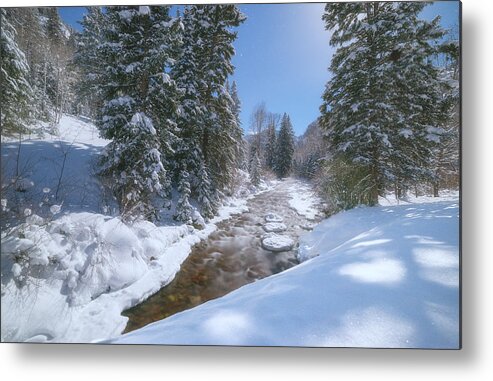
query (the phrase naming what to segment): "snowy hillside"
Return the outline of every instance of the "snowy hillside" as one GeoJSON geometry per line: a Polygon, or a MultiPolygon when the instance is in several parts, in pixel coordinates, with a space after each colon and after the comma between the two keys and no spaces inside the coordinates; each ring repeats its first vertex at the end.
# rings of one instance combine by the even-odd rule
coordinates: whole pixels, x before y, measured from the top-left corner
{"type": "Polygon", "coordinates": [[[302,238],[300,253],[302,259],[313,258],[287,271],[243,287],[225,296],[130,333],[112,341],[114,343],[195,344],[266,345],[351,347],[420,348],[459,348],[459,207],[457,199],[429,203],[423,202],[401,205],[359,208],[333,216],[319,224],[313,231],[302,238]]]}
{"type": "MultiPolygon", "coordinates": [[[[95,126],[80,118],[64,115],[52,134],[45,133],[43,138],[33,137],[21,141],[20,148],[18,140],[10,139],[2,145],[2,183],[11,179],[16,179],[13,187],[3,187],[2,198],[9,200],[14,205],[7,205],[8,208],[29,208],[33,213],[50,215],[49,209],[55,205],[61,206],[60,212],[71,211],[82,211],[101,212],[103,207],[103,197],[101,184],[94,176],[94,168],[95,161],[108,141],[101,139],[95,126]],[[20,185],[24,188],[22,192],[18,192],[20,185]]],[[[19,214],[23,215],[24,210],[18,210],[19,214]]]]}

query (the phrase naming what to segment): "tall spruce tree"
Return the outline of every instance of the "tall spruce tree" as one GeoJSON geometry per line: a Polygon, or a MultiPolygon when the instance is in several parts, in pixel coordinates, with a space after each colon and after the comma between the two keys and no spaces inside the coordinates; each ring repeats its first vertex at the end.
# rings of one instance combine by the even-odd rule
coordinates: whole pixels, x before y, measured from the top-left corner
{"type": "Polygon", "coordinates": [[[334,153],[332,168],[338,170],[334,163],[345,163],[339,168],[349,168],[352,164],[351,175],[360,177],[349,183],[358,184],[359,194],[354,197],[355,203],[376,204],[379,196],[389,184],[412,182],[426,175],[426,161],[432,147],[439,139],[441,131],[438,127],[443,111],[438,101],[439,83],[436,70],[428,59],[434,50],[432,42],[442,35],[438,27],[438,19],[431,22],[419,20],[418,15],[425,5],[420,3],[395,3],[370,2],[366,3],[331,3],[326,5],[324,19],[327,29],[332,30],[331,45],[338,47],[330,66],[333,76],[329,82],[323,95],[321,126],[326,131],[331,148],[334,153]]]}
{"type": "Polygon", "coordinates": [[[267,136],[265,148],[265,166],[271,170],[274,170],[276,165],[276,158],[277,154],[276,149],[277,146],[276,141],[277,140],[276,131],[275,119],[271,117],[267,130],[267,136]]]}
{"type": "Polygon", "coordinates": [[[98,125],[103,137],[112,140],[106,150],[102,163],[101,174],[110,177],[123,216],[143,215],[147,218],[154,218],[158,207],[153,202],[153,197],[157,195],[163,198],[169,197],[171,179],[165,168],[168,144],[163,137],[173,135],[174,126],[166,116],[171,110],[154,107],[162,104],[160,98],[169,95],[166,90],[170,83],[169,77],[162,71],[172,60],[167,49],[174,24],[168,14],[170,7],[152,6],[123,6],[107,8],[106,26],[103,33],[104,41],[99,48],[100,63],[105,69],[100,82],[104,103],[98,125]]]}
{"type": "Polygon", "coordinates": [[[46,17],[46,30],[50,43],[55,49],[61,45],[64,38],[63,32],[61,28],[61,24],[62,24],[60,16],[56,7],[49,7],[45,9],[44,8],[43,12],[46,17]]]}
{"type": "Polygon", "coordinates": [[[252,145],[250,148],[249,172],[251,184],[252,183],[255,187],[256,186],[260,184],[261,176],[261,164],[259,156],[257,149],[255,145],[252,145]]]}
{"type": "Polygon", "coordinates": [[[8,17],[6,9],[2,8],[0,10],[1,21],[0,48],[0,62],[2,90],[0,94],[1,114],[1,118],[0,122],[2,135],[11,135],[15,133],[26,132],[30,119],[30,109],[29,105],[32,100],[32,91],[29,81],[29,67],[25,55],[19,47],[16,38],[17,32],[8,17]]]}
{"type": "Polygon", "coordinates": [[[439,18],[429,21],[420,20],[419,15],[426,5],[419,3],[397,3],[391,24],[398,26],[397,33],[392,34],[394,48],[391,54],[392,70],[391,74],[393,91],[390,95],[389,102],[397,112],[394,118],[395,125],[391,127],[389,138],[392,148],[390,157],[392,172],[389,181],[393,183],[397,196],[403,196],[410,186],[423,182],[433,181],[434,172],[431,164],[433,153],[443,143],[445,131],[442,127],[447,120],[453,99],[447,95],[449,85],[441,76],[441,70],[435,66],[433,58],[440,46],[437,41],[444,36],[445,31],[439,27],[439,18]]]}
{"type": "Polygon", "coordinates": [[[276,147],[276,152],[275,169],[276,173],[279,178],[283,178],[287,176],[291,173],[293,163],[294,145],[294,134],[291,122],[289,116],[285,113],[282,118],[279,133],[277,138],[276,147]]]}
{"type": "Polygon", "coordinates": [[[193,222],[192,217],[193,209],[191,205],[190,206],[191,186],[189,180],[189,175],[185,168],[180,172],[180,176],[178,185],[177,190],[179,194],[179,198],[177,202],[175,218],[180,221],[190,224],[193,222]]]}
{"type": "MultiPolygon", "coordinates": [[[[183,32],[182,46],[178,60],[171,70],[171,77],[176,81],[180,94],[180,110],[177,120],[179,139],[176,146],[175,163],[178,184],[186,184],[191,195],[192,191],[198,193],[202,201],[207,199],[206,206],[215,205],[217,196],[210,187],[210,182],[206,171],[202,170],[201,174],[207,178],[201,180],[198,175],[199,170],[203,169],[204,157],[200,143],[202,137],[203,121],[206,110],[202,103],[202,99],[200,90],[201,82],[199,74],[201,70],[201,46],[199,22],[199,16],[197,7],[186,7],[182,18],[183,32]],[[201,188],[201,182],[208,187],[201,188]]],[[[175,214],[175,218],[184,222],[191,222],[192,210],[187,203],[178,203],[175,214]]],[[[202,210],[203,215],[213,214],[215,210],[202,210]]]]}
{"type": "MultiPolygon", "coordinates": [[[[244,140],[243,135],[243,130],[240,128],[234,128],[233,136],[236,143],[236,164],[237,168],[244,169],[246,160],[246,151],[247,147],[244,140]]],[[[236,81],[233,81],[230,87],[226,86],[229,88],[229,93],[233,102],[233,107],[232,111],[234,116],[236,125],[241,128],[241,121],[240,117],[241,109],[241,102],[239,98],[238,92],[237,85],[236,81]]]]}
{"type": "MultiPolygon", "coordinates": [[[[56,124],[62,112],[74,112],[74,106],[76,102],[73,96],[72,86],[78,75],[69,66],[69,61],[74,51],[76,36],[75,32],[61,21],[56,8],[43,8],[25,7],[23,8],[9,8],[7,13],[12,25],[16,30],[16,41],[19,48],[23,51],[30,70],[27,78],[32,90],[32,96],[29,102],[33,119],[50,122],[50,127],[56,124]]],[[[40,124],[33,124],[31,130],[37,129],[41,134],[45,128],[40,124]]]]}
{"type": "Polygon", "coordinates": [[[231,97],[233,101],[233,109],[232,111],[234,115],[237,120],[238,125],[240,125],[241,102],[239,98],[237,86],[236,80],[235,82],[234,80],[229,88],[229,92],[231,97]]]}
{"type": "Polygon", "coordinates": [[[47,54],[48,49],[47,40],[39,17],[38,8],[24,8],[13,8],[6,10],[8,20],[16,30],[16,41],[20,49],[25,54],[25,58],[29,67],[29,72],[26,78],[30,85],[32,90],[32,96],[29,101],[33,119],[47,120],[43,116],[41,110],[42,100],[38,86],[39,80],[39,64],[43,56],[47,54]]]}
{"type": "Polygon", "coordinates": [[[443,101],[448,103],[448,116],[447,120],[443,125],[444,134],[442,134],[440,143],[435,148],[432,156],[431,165],[433,172],[432,179],[433,195],[438,198],[440,188],[458,188],[459,184],[460,154],[460,105],[459,64],[460,60],[459,53],[459,42],[458,38],[449,36],[449,40],[445,41],[440,48],[441,53],[445,58],[444,64],[441,68],[441,78],[446,85],[443,89],[443,101]]]}
{"type": "Polygon", "coordinates": [[[66,88],[66,47],[67,38],[62,30],[62,22],[56,7],[50,7],[42,10],[43,14],[46,19],[45,27],[49,50],[49,56],[46,61],[45,74],[46,79],[45,84],[45,95],[50,106],[51,119],[56,125],[60,120],[63,109],[63,99],[66,88]]]}
{"type": "Polygon", "coordinates": [[[104,76],[105,68],[101,65],[99,49],[104,40],[105,16],[102,7],[94,7],[87,7],[87,13],[81,22],[83,29],[78,38],[77,49],[74,56],[73,61],[80,73],[80,79],[77,84],[77,93],[79,101],[85,106],[85,110],[80,110],[95,118],[97,113],[101,111],[102,101],[102,89],[99,83],[104,76]]]}
{"type": "MultiPolygon", "coordinates": [[[[232,44],[237,34],[230,29],[241,24],[244,18],[235,5],[194,5],[186,8],[183,17],[183,47],[180,57],[172,71],[172,78],[175,79],[182,95],[180,99],[181,111],[178,121],[178,125],[180,141],[177,150],[178,166],[187,170],[182,172],[189,174],[193,194],[199,202],[202,216],[206,218],[212,217],[217,209],[220,192],[227,189],[232,183],[237,166],[237,159],[242,132],[234,113],[236,106],[226,86],[226,80],[233,72],[231,61],[234,51],[232,44]]],[[[182,210],[177,210],[177,216],[183,216],[182,210]]]]}

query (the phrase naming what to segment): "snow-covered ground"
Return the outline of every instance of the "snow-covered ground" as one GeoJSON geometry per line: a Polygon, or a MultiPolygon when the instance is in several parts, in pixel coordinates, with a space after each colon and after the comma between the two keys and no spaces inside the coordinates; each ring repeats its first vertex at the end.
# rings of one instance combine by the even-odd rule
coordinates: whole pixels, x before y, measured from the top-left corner
{"type": "MultiPolygon", "coordinates": [[[[61,205],[61,212],[70,211],[81,211],[100,212],[104,209],[101,185],[93,175],[93,167],[95,161],[108,141],[100,138],[95,126],[79,118],[63,115],[54,135],[46,133],[43,138],[35,137],[23,140],[20,149],[18,141],[12,139],[6,142],[2,141],[2,183],[19,176],[22,182],[30,185],[25,192],[19,193],[9,198],[15,198],[17,203],[29,208],[34,213],[39,213],[49,212],[49,208],[54,205],[61,205]]],[[[2,194],[2,198],[7,198],[13,190],[9,189],[2,194]]],[[[16,205],[7,205],[7,207],[16,207],[16,205]]],[[[6,184],[2,184],[3,190],[6,184]]]]}
{"type": "MultiPolygon", "coordinates": [[[[98,134],[93,124],[65,115],[60,122],[58,135],[21,142],[21,163],[26,169],[24,176],[32,184],[31,188],[22,194],[24,202],[30,201],[25,223],[19,225],[13,230],[2,231],[2,243],[1,336],[3,341],[89,342],[119,335],[125,327],[128,318],[121,316],[122,311],[140,302],[172,280],[193,245],[214,231],[218,222],[246,209],[247,198],[232,198],[221,208],[217,217],[208,222],[202,230],[167,220],[160,226],[144,221],[139,221],[130,226],[125,224],[117,217],[101,214],[101,187],[93,174],[93,162],[107,142],[98,138],[98,134]],[[53,190],[58,182],[60,156],[66,154],[65,176],[61,179],[65,185],[55,201],[53,190]],[[48,217],[39,217],[42,207],[48,207],[48,217]],[[38,206],[37,201],[46,205],[38,206]]],[[[3,160],[12,159],[18,147],[14,141],[2,144],[3,160]]]]}
{"type": "Polygon", "coordinates": [[[411,348],[459,348],[459,205],[457,197],[450,195],[442,199],[413,200],[405,204],[358,208],[332,216],[321,223],[311,232],[302,237],[300,245],[300,258],[305,262],[284,272],[245,286],[227,295],[110,341],[119,344],[132,343],[208,345],[248,345],[411,348]]]}
{"type": "Polygon", "coordinates": [[[294,183],[291,179],[292,184],[288,188],[291,198],[289,202],[290,207],[296,211],[300,215],[304,216],[310,220],[314,220],[317,216],[320,210],[320,205],[322,201],[316,194],[312,186],[299,180],[294,183]]]}

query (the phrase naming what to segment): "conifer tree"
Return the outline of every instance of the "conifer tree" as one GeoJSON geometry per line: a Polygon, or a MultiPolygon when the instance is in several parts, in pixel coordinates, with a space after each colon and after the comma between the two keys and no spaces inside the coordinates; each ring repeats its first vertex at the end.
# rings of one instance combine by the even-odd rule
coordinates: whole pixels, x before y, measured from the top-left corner
{"type": "Polygon", "coordinates": [[[190,224],[192,223],[192,215],[193,209],[189,202],[191,193],[191,186],[189,180],[189,176],[188,171],[184,170],[180,172],[179,181],[177,189],[179,196],[176,208],[176,212],[174,218],[182,222],[190,224]]]}
{"type": "Polygon", "coordinates": [[[439,139],[441,131],[438,127],[443,111],[438,101],[439,83],[436,70],[427,58],[434,52],[432,42],[441,36],[437,20],[430,22],[417,19],[425,3],[395,3],[369,2],[365,3],[327,3],[324,18],[326,28],[332,30],[331,45],[338,47],[330,66],[333,76],[327,86],[323,96],[324,102],[321,108],[321,127],[326,130],[335,162],[344,163],[343,168],[349,168],[347,164],[352,163],[359,170],[350,172],[361,177],[351,182],[355,184],[365,183],[365,187],[359,187],[364,193],[358,199],[370,205],[377,204],[379,194],[383,193],[386,186],[396,182],[410,182],[427,175],[426,161],[432,147],[439,139]]]}
{"type": "Polygon", "coordinates": [[[33,110],[33,117],[37,120],[41,120],[47,122],[52,122],[54,117],[54,106],[52,100],[54,92],[50,91],[54,85],[54,73],[51,54],[51,44],[47,32],[47,17],[42,13],[47,11],[43,8],[25,8],[10,9],[8,13],[15,14],[15,26],[18,32],[20,45],[25,53],[30,68],[29,81],[32,88],[33,96],[31,102],[33,110]]]}
{"type": "Polygon", "coordinates": [[[430,165],[433,153],[443,142],[444,129],[442,128],[448,117],[452,98],[443,95],[448,92],[449,85],[441,78],[439,68],[434,65],[432,56],[436,54],[440,46],[435,43],[444,35],[444,31],[439,26],[439,17],[430,22],[419,19],[419,15],[426,4],[420,3],[397,3],[392,18],[392,24],[398,26],[393,37],[394,52],[399,52],[399,58],[391,60],[392,64],[390,77],[393,91],[389,95],[389,102],[396,111],[396,115],[391,117],[395,122],[395,126],[389,126],[389,138],[392,149],[390,153],[391,166],[394,170],[391,176],[397,196],[403,196],[407,188],[414,184],[422,182],[433,180],[433,170],[430,165]]]}
{"type": "Polygon", "coordinates": [[[252,152],[253,152],[250,163],[250,177],[251,183],[255,186],[259,185],[261,178],[261,165],[258,153],[255,148],[252,147],[252,152]]]}
{"type": "MultiPolygon", "coordinates": [[[[235,147],[237,160],[236,161],[236,167],[240,168],[244,167],[246,158],[246,145],[243,138],[243,133],[241,128],[235,128],[234,133],[235,147]]],[[[229,93],[233,102],[233,107],[232,111],[235,119],[235,124],[239,127],[241,127],[241,121],[240,117],[241,109],[241,102],[239,98],[236,81],[233,81],[230,87],[226,86],[229,88],[229,93]]]]}
{"type": "MultiPolygon", "coordinates": [[[[71,112],[75,103],[71,87],[75,80],[77,74],[70,69],[68,63],[74,50],[75,34],[73,30],[62,22],[56,8],[43,8],[26,7],[22,8],[12,8],[7,10],[11,24],[16,30],[16,41],[19,48],[23,51],[30,70],[27,79],[32,90],[32,96],[29,102],[33,119],[49,122],[52,127],[58,121],[62,112],[67,111],[71,112]]],[[[44,127],[39,124],[33,124],[32,128],[39,128],[42,134],[44,127]]]]}
{"type": "Polygon", "coordinates": [[[229,29],[239,25],[244,18],[235,5],[193,5],[185,9],[183,19],[183,46],[181,54],[171,73],[181,92],[180,102],[181,108],[177,123],[180,141],[177,150],[178,161],[188,168],[191,178],[192,193],[198,200],[204,217],[210,217],[216,212],[220,193],[228,188],[232,183],[237,166],[237,160],[242,133],[234,112],[236,105],[230,95],[226,83],[228,76],[234,72],[231,62],[234,51],[232,44],[237,34],[229,29]]]}
{"type": "Polygon", "coordinates": [[[103,136],[111,141],[106,150],[102,163],[101,173],[111,179],[114,191],[124,216],[142,215],[148,218],[155,218],[158,206],[153,203],[153,196],[157,195],[163,198],[169,198],[171,180],[166,170],[167,142],[163,142],[163,136],[172,135],[174,127],[163,114],[174,111],[153,107],[161,101],[154,99],[168,95],[164,89],[170,84],[169,77],[162,72],[172,59],[166,47],[170,41],[172,21],[168,14],[169,7],[122,6],[124,7],[108,7],[104,41],[100,47],[101,62],[105,70],[101,77],[102,94],[105,101],[98,124],[103,136]]]}
{"type": "MultiPolygon", "coordinates": [[[[203,201],[216,195],[206,195],[204,191],[198,189],[198,173],[205,159],[199,143],[201,139],[204,114],[205,110],[201,100],[199,75],[201,68],[199,38],[198,13],[196,8],[186,7],[182,18],[183,32],[182,46],[178,62],[172,67],[171,76],[175,81],[180,92],[180,110],[177,120],[178,134],[179,138],[176,145],[175,153],[175,167],[177,168],[178,184],[188,183],[190,192],[196,189],[203,201]],[[185,172],[180,168],[188,168],[185,172]],[[187,177],[185,181],[182,176],[187,177]]],[[[188,207],[187,203],[178,203],[175,214],[175,218],[184,222],[191,220],[192,209],[188,207]]]]}
{"type": "Polygon", "coordinates": [[[97,112],[101,111],[102,101],[102,89],[99,82],[104,78],[104,68],[101,64],[100,51],[100,46],[103,42],[105,25],[105,15],[101,7],[87,7],[87,13],[81,22],[83,29],[78,38],[77,49],[74,56],[73,61],[79,70],[81,77],[77,84],[77,91],[78,99],[87,105],[87,113],[91,116],[95,117],[97,112]]]}
{"type": "Polygon", "coordinates": [[[66,81],[66,64],[65,62],[66,54],[65,46],[67,41],[62,29],[62,23],[58,11],[56,7],[50,7],[43,10],[43,13],[46,18],[45,30],[49,48],[49,55],[46,60],[45,65],[45,80],[44,89],[46,89],[44,93],[50,106],[50,118],[55,124],[59,122],[63,109],[63,99],[66,81]]]}
{"type": "Polygon", "coordinates": [[[459,80],[459,42],[457,38],[453,38],[444,42],[440,47],[441,54],[445,56],[445,63],[441,69],[440,77],[446,85],[442,92],[443,95],[442,102],[448,102],[448,116],[443,125],[443,133],[439,144],[435,148],[431,159],[433,196],[438,197],[440,188],[458,188],[459,184],[460,154],[460,103],[459,80]]]}
{"type": "Polygon", "coordinates": [[[240,121],[241,103],[238,94],[237,85],[236,81],[233,81],[230,88],[229,92],[233,101],[233,110],[232,110],[234,115],[237,120],[238,125],[240,125],[240,121]]]}
{"type": "Polygon", "coordinates": [[[61,20],[58,11],[56,7],[49,7],[44,10],[44,14],[45,14],[47,18],[46,27],[47,36],[50,42],[51,46],[55,48],[55,54],[57,48],[62,45],[64,37],[63,33],[61,29],[61,20]]]}
{"type": "Polygon", "coordinates": [[[294,133],[289,116],[285,113],[282,118],[281,125],[278,136],[276,146],[276,151],[275,170],[278,177],[281,178],[285,177],[289,175],[292,169],[294,149],[294,133]]]}
{"type": "Polygon", "coordinates": [[[269,124],[267,131],[267,137],[265,149],[265,163],[267,167],[271,170],[275,170],[276,158],[276,146],[277,148],[276,139],[276,127],[273,117],[269,124]]]}
{"type": "Polygon", "coordinates": [[[0,62],[2,90],[0,94],[1,114],[1,135],[11,135],[15,133],[26,131],[30,120],[30,109],[29,105],[32,100],[32,90],[28,80],[29,68],[25,55],[19,47],[16,40],[16,31],[8,17],[6,9],[1,8],[0,13],[1,18],[0,51],[1,62],[0,62]]]}

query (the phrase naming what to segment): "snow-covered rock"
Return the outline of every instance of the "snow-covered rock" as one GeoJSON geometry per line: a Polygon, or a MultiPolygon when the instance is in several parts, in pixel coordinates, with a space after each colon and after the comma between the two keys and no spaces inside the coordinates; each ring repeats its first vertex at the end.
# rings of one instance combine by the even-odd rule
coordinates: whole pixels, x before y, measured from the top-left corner
{"type": "Polygon", "coordinates": [[[306,230],[308,231],[313,230],[313,229],[316,225],[312,223],[306,222],[308,223],[306,223],[299,225],[301,229],[306,230]]]}
{"type": "Polygon", "coordinates": [[[275,252],[279,252],[291,250],[294,247],[295,241],[289,237],[283,235],[279,235],[274,233],[271,233],[267,235],[262,239],[262,247],[267,250],[275,252]]]}
{"type": "Polygon", "coordinates": [[[33,187],[34,186],[34,182],[30,179],[26,178],[21,178],[16,181],[15,185],[18,192],[24,192],[33,187]]]}
{"type": "Polygon", "coordinates": [[[54,215],[58,214],[59,212],[60,214],[61,209],[61,205],[55,205],[57,204],[50,206],[50,212],[54,215]]]}
{"type": "Polygon", "coordinates": [[[263,227],[263,229],[267,232],[272,232],[277,233],[285,231],[287,228],[287,227],[284,223],[276,222],[267,222],[263,227]]]}
{"type": "Polygon", "coordinates": [[[283,218],[280,216],[274,213],[270,212],[265,215],[265,221],[269,223],[270,222],[283,222],[283,218]]]}

